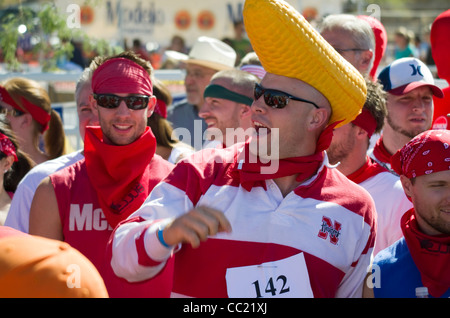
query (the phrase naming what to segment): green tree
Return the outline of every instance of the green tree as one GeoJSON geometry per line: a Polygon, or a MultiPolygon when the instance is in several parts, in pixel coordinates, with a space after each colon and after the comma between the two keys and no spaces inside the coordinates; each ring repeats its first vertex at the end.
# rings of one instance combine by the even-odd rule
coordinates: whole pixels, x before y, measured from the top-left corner
{"type": "Polygon", "coordinates": [[[57,70],[57,61],[64,57],[68,59],[72,57],[74,48],[71,42],[72,38],[82,42],[84,51],[95,51],[101,55],[110,55],[120,52],[122,48],[111,46],[106,40],[100,39],[93,39],[88,36],[79,28],[69,27],[67,20],[68,16],[59,12],[58,8],[53,3],[46,3],[36,14],[31,8],[23,6],[19,6],[19,14],[9,14],[3,17],[0,29],[0,45],[7,68],[12,71],[21,71],[21,65],[17,58],[16,54],[18,42],[22,34],[19,30],[18,26],[25,26],[27,31],[33,35],[35,44],[32,51],[39,56],[39,61],[44,72],[49,72],[57,70]],[[58,39],[58,41],[51,41],[51,39],[58,39]]]}

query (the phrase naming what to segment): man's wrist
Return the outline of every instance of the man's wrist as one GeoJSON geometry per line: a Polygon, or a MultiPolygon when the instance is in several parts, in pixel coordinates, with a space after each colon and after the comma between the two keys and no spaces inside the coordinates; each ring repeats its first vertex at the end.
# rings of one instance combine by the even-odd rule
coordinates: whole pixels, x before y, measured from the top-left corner
{"type": "Polygon", "coordinates": [[[164,247],[168,248],[172,248],[172,246],[166,243],[164,239],[163,234],[164,228],[159,227],[156,233],[156,234],[159,241],[164,247]]]}

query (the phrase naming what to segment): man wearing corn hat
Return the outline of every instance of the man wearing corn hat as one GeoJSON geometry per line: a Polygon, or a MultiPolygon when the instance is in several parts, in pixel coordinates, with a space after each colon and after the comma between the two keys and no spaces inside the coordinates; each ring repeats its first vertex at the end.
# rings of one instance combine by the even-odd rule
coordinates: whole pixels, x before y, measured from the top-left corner
{"type": "Polygon", "coordinates": [[[165,260],[175,253],[174,283],[171,296],[215,297],[361,297],[363,281],[369,265],[375,238],[376,216],[373,200],[365,190],[353,183],[329,164],[325,151],[331,140],[333,128],[351,121],[358,115],[364,103],[366,92],[365,82],[357,70],[342,58],[306,21],[299,13],[283,0],[246,0],[244,7],[244,20],[250,40],[267,73],[259,85],[255,85],[252,118],[255,133],[249,142],[237,144],[225,149],[206,149],[179,163],[170,175],[154,189],[141,208],[118,226],[112,236],[112,266],[117,275],[131,281],[138,281],[154,277],[165,265],[165,260]]]}

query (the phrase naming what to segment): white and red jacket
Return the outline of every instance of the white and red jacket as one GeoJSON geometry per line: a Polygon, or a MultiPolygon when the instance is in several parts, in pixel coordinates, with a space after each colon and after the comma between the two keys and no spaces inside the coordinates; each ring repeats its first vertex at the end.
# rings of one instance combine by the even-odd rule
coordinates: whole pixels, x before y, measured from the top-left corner
{"type": "Polygon", "coordinates": [[[329,166],[326,156],[316,175],[284,197],[273,180],[266,180],[265,187],[259,186],[247,191],[240,185],[240,180],[232,170],[237,168],[236,157],[243,148],[238,144],[226,149],[205,149],[180,162],[163,182],[156,186],[141,208],[118,226],[113,233],[111,265],[117,275],[131,281],[140,281],[156,275],[165,265],[165,261],[175,249],[163,247],[156,234],[157,230],[178,216],[199,205],[209,206],[224,212],[232,227],[232,233],[221,233],[201,243],[199,248],[193,249],[186,244],[176,251],[172,296],[219,297],[361,297],[364,277],[367,273],[375,240],[376,216],[373,200],[365,190],[349,180],[335,168],[329,166]]]}
{"type": "Polygon", "coordinates": [[[386,168],[382,166],[372,158],[367,156],[366,163],[354,173],[347,177],[367,190],[372,197],[374,201],[377,213],[377,230],[376,241],[373,254],[375,256],[378,252],[391,245],[403,236],[400,224],[400,221],[403,214],[413,207],[412,202],[406,197],[399,177],[393,174],[386,168]]]}

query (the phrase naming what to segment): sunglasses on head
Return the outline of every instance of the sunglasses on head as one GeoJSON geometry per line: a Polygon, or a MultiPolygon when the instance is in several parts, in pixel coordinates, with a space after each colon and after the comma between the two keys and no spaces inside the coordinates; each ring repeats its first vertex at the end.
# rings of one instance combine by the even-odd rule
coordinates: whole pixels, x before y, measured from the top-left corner
{"type": "Polygon", "coordinates": [[[146,95],[135,95],[123,97],[111,94],[93,94],[94,99],[96,100],[98,105],[105,108],[111,109],[119,107],[120,103],[124,101],[129,109],[134,110],[139,110],[144,109],[147,107],[150,97],[146,95]]]}
{"type": "Polygon", "coordinates": [[[284,108],[288,104],[290,99],[307,103],[314,105],[317,109],[320,107],[313,102],[293,96],[285,92],[277,90],[271,89],[267,89],[256,82],[254,90],[254,97],[257,101],[263,94],[265,103],[269,106],[273,108],[277,108],[279,109],[284,108]]]}

